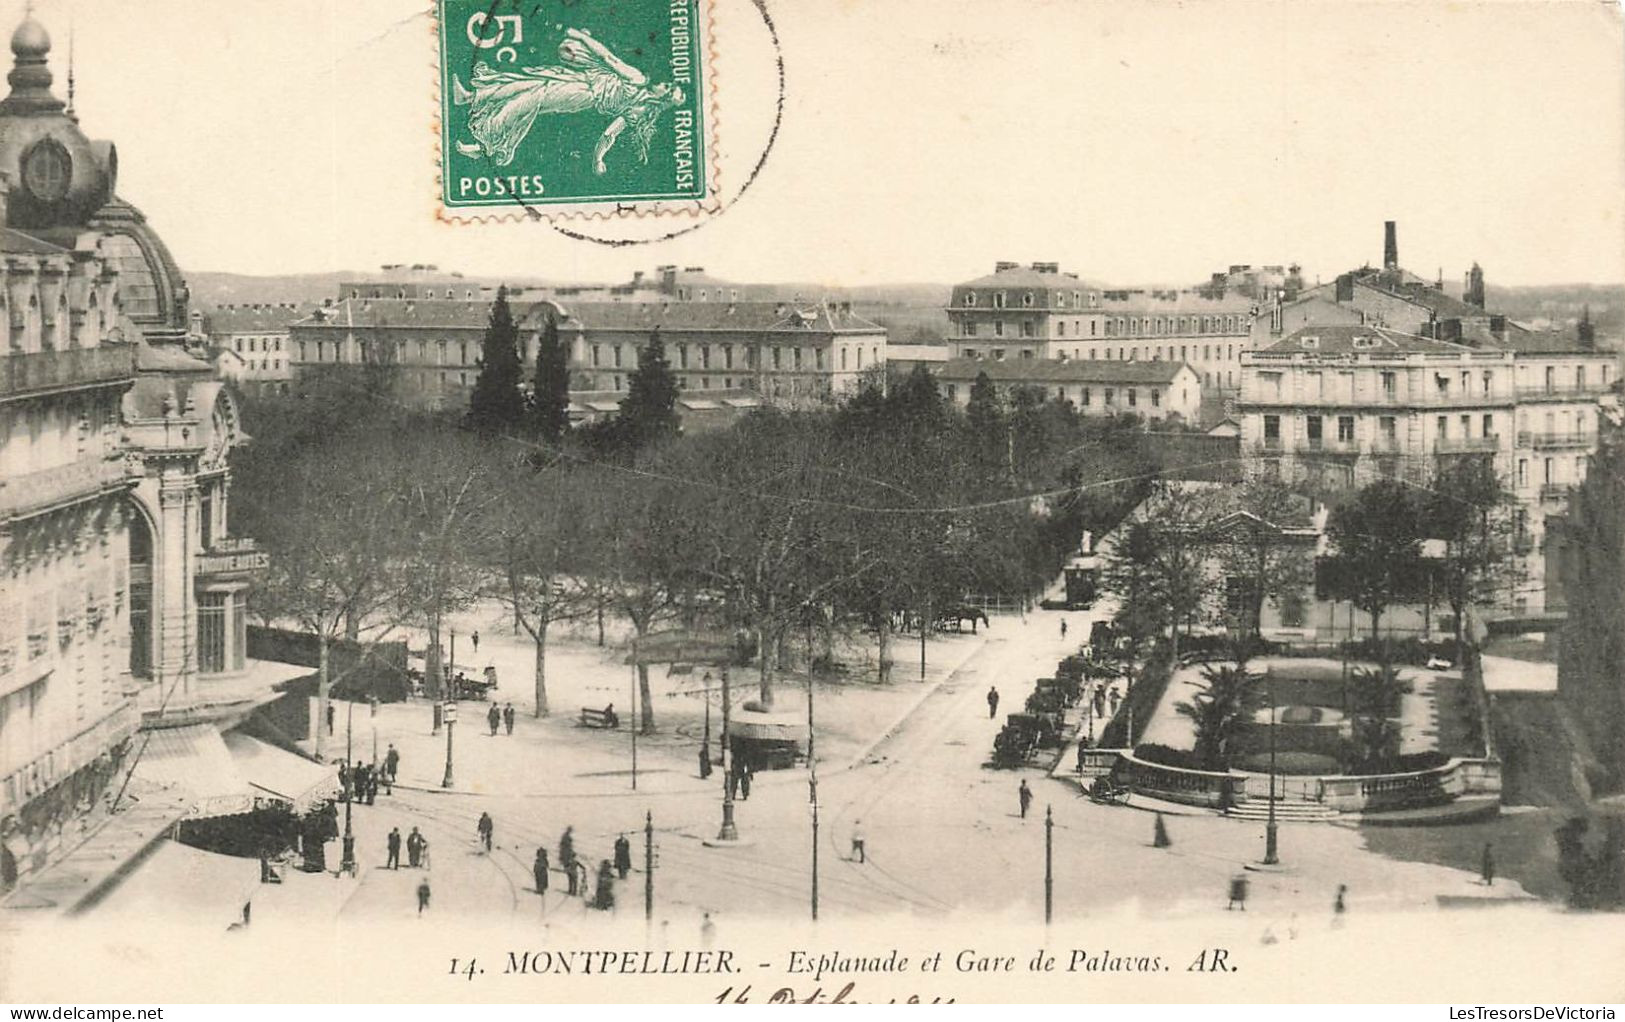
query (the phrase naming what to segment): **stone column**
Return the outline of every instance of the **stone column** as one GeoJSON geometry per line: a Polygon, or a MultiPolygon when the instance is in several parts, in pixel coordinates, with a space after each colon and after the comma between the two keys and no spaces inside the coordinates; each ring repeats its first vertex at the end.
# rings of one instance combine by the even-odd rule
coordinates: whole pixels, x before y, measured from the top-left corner
{"type": "Polygon", "coordinates": [[[162,479],[154,549],[153,582],[153,613],[157,621],[153,675],[160,685],[158,699],[167,698],[171,708],[185,703],[194,692],[197,671],[196,628],[196,601],[192,586],[194,538],[192,533],[196,496],[194,487],[184,477],[162,479]]]}

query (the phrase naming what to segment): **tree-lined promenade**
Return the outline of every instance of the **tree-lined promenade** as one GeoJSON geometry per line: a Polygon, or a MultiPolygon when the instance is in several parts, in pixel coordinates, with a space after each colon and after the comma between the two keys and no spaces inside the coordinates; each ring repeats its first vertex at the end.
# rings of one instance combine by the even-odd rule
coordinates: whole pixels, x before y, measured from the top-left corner
{"type": "MultiPolygon", "coordinates": [[[[324,639],[377,640],[407,628],[428,632],[430,689],[437,694],[441,619],[478,599],[500,598],[535,645],[536,713],[546,715],[546,649],[550,627],[562,621],[611,616],[640,638],[672,629],[731,636],[756,675],[759,701],[771,707],[780,666],[827,667],[836,638],[867,632],[878,646],[881,681],[892,668],[894,632],[953,613],[971,595],[1031,601],[1051,582],[1085,530],[1107,530],[1142,499],[1159,465],[1150,440],[1134,418],[1080,418],[1070,405],[1018,393],[1007,406],[983,384],[965,415],[943,400],[927,372],[889,380],[879,375],[847,400],[803,411],[759,410],[723,430],[687,435],[674,409],[677,390],[658,333],[650,336],[617,416],[573,429],[563,425],[556,330],[546,329],[531,392],[520,390],[517,333],[500,299],[487,334],[484,368],[466,415],[410,411],[391,398],[397,385],[387,354],[358,369],[307,378],[297,396],[269,397],[250,406],[247,428],[256,439],[237,465],[234,527],[258,538],[271,554],[271,574],[254,598],[261,619],[292,622],[324,639]]],[[[657,725],[644,677],[637,723],[649,731],[657,725]]]]}

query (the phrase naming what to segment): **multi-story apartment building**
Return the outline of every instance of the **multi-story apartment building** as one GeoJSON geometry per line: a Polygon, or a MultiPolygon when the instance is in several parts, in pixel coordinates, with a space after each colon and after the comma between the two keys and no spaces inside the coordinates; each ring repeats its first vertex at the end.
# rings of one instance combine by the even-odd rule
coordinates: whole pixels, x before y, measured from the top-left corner
{"type": "Polygon", "coordinates": [[[1027,387],[1049,399],[1070,402],[1081,415],[1131,414],[1153,421],[1195,422],[1201,403],[1201,384],[1193,369],[1183,363],[1166,361],[1130,362],[1067,359],[998,361],[960,358],[947,361],[934,370],[939,389],[948,400],[962,408],[969,403],[970,391],[979,375],[986,374],[998,393],[1008,402],[1013,392],[1027,387]]]}
{"type": "Polygon", "coordinates": [[[679,387],[693,391],[748,390],[771,402],[814,402],[854,391],[865,373],[883,370],[887,361],[887,335],[885,329],[853,313],[849,303],[719,302],[694,300],[674,302],[542,302],[533,307],[522,323],[529,363],[533,364],[536,340],[549,317],[553,318],[569,348],[573,387],[585,390],[623,391],[650,336],[658,329],[679,387]]]}
{"type": "Polygon", "coordinates": [[[1509,609],[1539,610],[1544,567],[1539,551],[1546,515],[1560,513],[1570,487],[1584,478],[1586,460],[1596,441],[1597,405],[1606,377],[1564,364],[1570,352],[1546,352],[1540,362],[1523,362],[1537,353],[1503,346],[1481,347],[1406,334],[1379,326],[1304,326],[1268,348],[1244,356],[1243,390],[1238,402],[1244,452],[1258,459],[1262,469],[1334,488],[1361,485],[1384,475],[1426,484],[1444,458],[1467,456],[1489,459],[1517,499],[1519,549],[1526,557],[1523,586],[1508,596],[1509,609]]]}
{"type": "MultiPolygon", "coordinates": [[[[568,348],[572,390],[612,393],[625,390],[639,354],[658,328],[679,386],[690,391],[750,391],[769,401],[814,401],[853,390],[864,372],[885,366],[887,331],[853,312],[849,303],[685,300],[627,300],[578,300],[558,297],[510,299],[519,326],[525,374],[533,372],[539,335],[550,317],[568,348]]],[[[405,400],[436,408],[463,404],[478,377],[482,342],[490,312],[489,298],[374,298],[362,294],[318,309],[290,327],[289,354],[294,369],[379,362],[396,368],[405,400]]]]}
{"type": "Polygon", "coordinates": [[[1259,303],[1242,290],[1218,284],[1193,290],[1103,290],[1089,286],[1054,263],[1032,263],[1028,268],[1012,262],[999,262],[994,273],[954,286],[947,311],[950,326],[946,343],[954,357],[990,360],[1057,359],[1186,363],[1192,367],[1217,418],[1223,396],[1239,388],[1240,362],[1259,303]]]}
{"type": "Polygon", "coordinates": [[[202,683],[242,672],[243,593],[264,555],[226,536],[227,454],[237,435],[235,407],[208,365],[187,353],[187,288],[171,256],[139,211],[113,194],[117,164],[111,143],[89,141],[70,107],[51,92],[50,37],[28,16],[12,36],[11,92],[0,104],[0,306],[0,520],[0,891],[46,866],[76,819],[95,809],[115,778],[127,773],[131,733],[209,720],[210,708],[240,715],[253,698],[202,683]]]}
{"type": "Polygon", "coordinates": [[[221,377],[244,387],[285,386],[293,374],[289,351],[291,324],[309,312],[293,303],[222,304],[208,311],[192,310],[191,319],[193,336],[202,337],[221,377]]]}

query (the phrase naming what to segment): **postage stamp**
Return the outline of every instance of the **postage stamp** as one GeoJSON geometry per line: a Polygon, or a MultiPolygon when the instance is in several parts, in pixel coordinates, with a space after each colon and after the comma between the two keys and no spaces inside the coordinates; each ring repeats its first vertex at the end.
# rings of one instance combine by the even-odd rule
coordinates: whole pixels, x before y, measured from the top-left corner
{"type": "Polygon", "coordinates": [[[606,216],[701,212],[715,198],[714,134],[707,43],[710,0],[438,0],[441,204],[447,219],[512,212],[606,216]]]}

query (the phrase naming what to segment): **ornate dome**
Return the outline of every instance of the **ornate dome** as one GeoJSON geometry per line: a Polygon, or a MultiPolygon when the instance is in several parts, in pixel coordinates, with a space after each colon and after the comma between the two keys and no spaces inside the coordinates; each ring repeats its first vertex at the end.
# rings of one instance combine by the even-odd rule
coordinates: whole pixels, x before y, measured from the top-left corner
{"type": "Polygon", "coordinates": [[[11,43],[15,65],[7,77],[12,91],[0,103],[0,171],[6,174],[11,185],[5,197],[5,225],[33,232],[84,225],[92,213],[112,198],[117,163],[111,144],[88,139],[63,101],[51,91],[53,76],[48,64],[51,42],[48,32],[30,16],[15,29],[11,43]]]}
{"type": "Polygon", "coordinates": [[[30,15],[16,29],[11,40],[11,51],[18,57],[31,57],[44,58],[49,52],[51,45],[50,37],[45,27],[30,15]]]}

